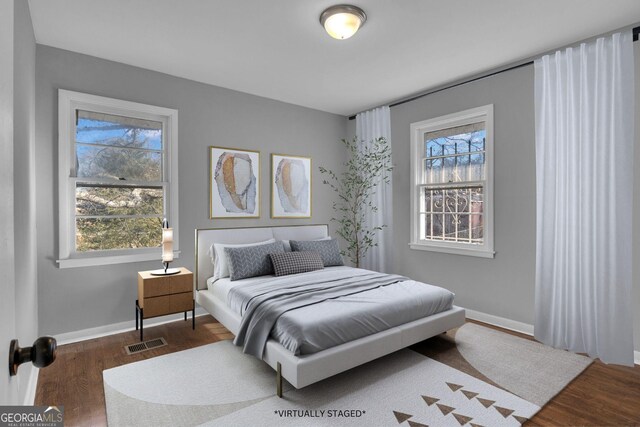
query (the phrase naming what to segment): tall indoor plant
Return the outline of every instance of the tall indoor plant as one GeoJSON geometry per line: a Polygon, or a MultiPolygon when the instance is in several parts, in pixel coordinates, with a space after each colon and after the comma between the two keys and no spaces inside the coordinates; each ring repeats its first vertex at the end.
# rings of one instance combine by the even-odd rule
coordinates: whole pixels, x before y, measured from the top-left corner
{"type": "Polygon", "coordinates": [[[346,255],[357,268],[369,249],[377,245],[376,233],[388,224],[373,225],[366,224],[366,211],[377,211],[378,207],[372,202],[372,196],[376,193],[378,185],[388,185],[391,171],[391,148],[387,140],[381,137],[368,141],[359,141],[357,137],[351,140],[341,139],[348,152],[348,160],[343,164],[344,170],[338,174],[331,170],[322,167],[318,168],[324,176],[323,183],[329,186],[337,195],[337,200],[333,204],[333,208],[336,213],[336,217],[330,219],[338,224],[337,234],[346,241],[347,247],[341,252],[346,255]]]}

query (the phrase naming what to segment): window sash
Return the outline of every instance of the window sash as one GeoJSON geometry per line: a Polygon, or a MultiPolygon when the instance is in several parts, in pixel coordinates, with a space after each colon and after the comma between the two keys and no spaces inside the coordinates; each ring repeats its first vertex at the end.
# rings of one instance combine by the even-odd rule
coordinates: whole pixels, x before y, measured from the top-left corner
{"type": "Polygon", "coordinates": [[[95,254],[130,253],[134,253],[157,249],[157,247],[153,246],[137,248],[129,248],[107,249],[87,251],[78,250],[77,246],[77,221],[84,219],[130,219],[155,218],[162,219],[167,217],[169,201],[169,182],[156,182],[124,181],[116,180],[105,178],[96,178],[88,179],[84,178],[69,178],[70,199],[73,205],[70,209],[71,216],[70,220],[71,224],[70,230],[72,234],[73,246],[71,253],[74,257],[81,256],[90,253],[95,254]],[[163,189],[163,214],[145,214],[125,215],[121,214],[111,215],[84,215],[76,213],[76,189],[78,185],[86,185],[94,187],[115,188],[140,188],[163,189]]]}
{"type": "MultiPolygon", "coordinates": [[[[493,106],[492,104],[410,124],[411,138],[411,177],[412,181],[410,202],[411,208],[411,229],[409,246],[414,249],[490,258],[494,258],[493,245],[493,161],[493,106]],[[432,214],[424,204],[423,194],[425,190],[447,190],[481,187],[483,195],[482,213],[468,213],[469,217],[482,217],[483,237],[482,243],[473,240],[471,225],[467,236],[464,228],[462,241],[435,238],[423,239],[426,234],[422,232],[427,225],[426,216],[432,214]],[[454,129],[465,126],[475,130],[484,129],[485,133],[483,150],[457,153],[453,150],[448,154],[430,155],[425,149],[427,141],[433,139],[433,136],[442,136],[454,129]],[[483,168],[482,176],[476,174],[456,176],[457,181],[429,182],[427,174],[427,163],[432,160],[448,159],[457,159],[472,155],[483,156],[483,162],[474,163],[483,168]],[[472,237],[470,244],[468,237],[472,237]]],[[[454,225],[447,223],[447,232],[454,229],[454,225]]],[[[467,228],[465,217],[461,225],[467,228]]],[[[441,215],[448,215],[443,208],[441,215]]],[[[435,232],[440,233],[439,227],[435,232]]]]}
{"type": "MultiPolygon", "coordinates": [[[[169,182],[165,181],[167,175],[167,166],[168,149],[165,132],[167,128],[162,120],[159,126],[162,138],[162,149],[154,149],[95,143],[86,143],[75,140],[77,121],[73,127],[74,141],[75,146],[81,145],[87,147],[103,147],[112,150],[131,150],[161,154],[161,163],[160,167],[163,181],[116,180],[110,178],[94,177],[89,176],[77,177],[77,172],[75,160],[75,147],[73,155],[73,176],[69,179],[73,182],[69,185],[73,192],[73,209],[71,213],[71,220],[73,224],[73,247],[72,254],[86,253],[86,251],[78,251],[77,245],[77,219],[121,219],[164,218],[168,216],[168,191],[169,182]],[[91,186],[109,188],[150,188],[163,190],[163,214],[107,215],[85,215],[77,214],[75,210],[77,201],[75,195],[76,187],[85,184],[91,186]]],[[[145,248],[121,248],[117,251],[137,251],[147,249],[152,249],[152,247],[145,248]]],[[[103,112],[87,109],[81,109],[86,113],[99,115],[103,112]]],[[[102,253],[112,250],[97,250],[92,252],[102,253]]],[[[125,120],[130,116],[117,115],[125,120]]],[[[77,108],[76,115],[82,110],[77,108]]]]}
{"type": "MultiPolygon", "coordinates": [[[[136,261],[140,257],[134,253],[146,254],[156,253],[159,248],[136,248],[117,250],[104,250],[96,251],[91,254],[76,251],[76,221],[87,216],[76,215],[76,184],[96,184],[111,185],[115,187],[154,187],[163,189],[163,216],[169,219],[174,229],[174,253],[179,253],[178,208],[178,110],[59,89],[58,94],[58,112],[59,142],[58,158],[59,206],[59,257],[58,261],[60,268],[106,264],[108,259],[118,263],[136,261]],[[144,151],[161,153],[162,163],[161,167],[162,181],[122,181],[111,178],[87,177],[76,178],[76,133],[77,115],[79,110],[125,117],[162,124],[162,150],[140,149],[144,151]]],[[[109,145],[110,149],[132,149],[132,147],[109,145]]],[[[83,146],[100,147],[105,144],[89,144],[79,143],[83,146]]],[[[116,218],[107,214],[106,218],[116,218]]]]}

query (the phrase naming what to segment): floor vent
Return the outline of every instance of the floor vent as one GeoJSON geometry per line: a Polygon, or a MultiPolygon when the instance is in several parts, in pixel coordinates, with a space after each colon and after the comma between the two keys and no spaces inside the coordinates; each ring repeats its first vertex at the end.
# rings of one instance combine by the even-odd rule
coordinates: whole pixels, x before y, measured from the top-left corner
{"type": "Polygon", "coordinates": [[[166,346],[167,342],[162,338],[159,338],[125,346],[125,350],[128,355],[135,354],[159,347],[166,346]]]}

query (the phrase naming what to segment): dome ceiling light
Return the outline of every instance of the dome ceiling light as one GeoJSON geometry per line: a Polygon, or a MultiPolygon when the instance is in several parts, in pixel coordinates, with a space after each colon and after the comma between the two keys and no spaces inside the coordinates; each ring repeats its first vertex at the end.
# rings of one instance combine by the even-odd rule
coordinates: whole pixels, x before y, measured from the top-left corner
{"type": "Polygon", "coordinates": [[[361,9],[352,5],[335,5],[324,10],[320,16],[320,22],[331,37],[341,40],[347,39],[354,35],[358,30],[366,21],[366,13],[361,9]]]}

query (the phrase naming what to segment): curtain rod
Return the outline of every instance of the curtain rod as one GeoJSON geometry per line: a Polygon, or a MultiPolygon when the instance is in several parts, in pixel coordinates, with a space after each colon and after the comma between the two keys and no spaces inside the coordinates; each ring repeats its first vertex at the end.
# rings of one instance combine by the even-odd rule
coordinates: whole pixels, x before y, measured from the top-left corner
{"type": "MultiPolygon", "coordinates": [[[[480,75],[469,79],[457,82],[452,84],[415,95],[409,98],[403,99],[390,104],[389,107],[393,107],[407,103],[421,98],[439,92],[473,82],[483,79],[488,78],[501,73],[521,68],[533,64],[533,59],[522,63],[517,63],[514,65],[485,74],[480,75]]],[[[632,29],[633,39],[634,42],[638,41],[640,37],[640,26],[639,26],[632,29]]],[[[347,118],[353,121],[357,116],[353,115],[347,118]]]]}

